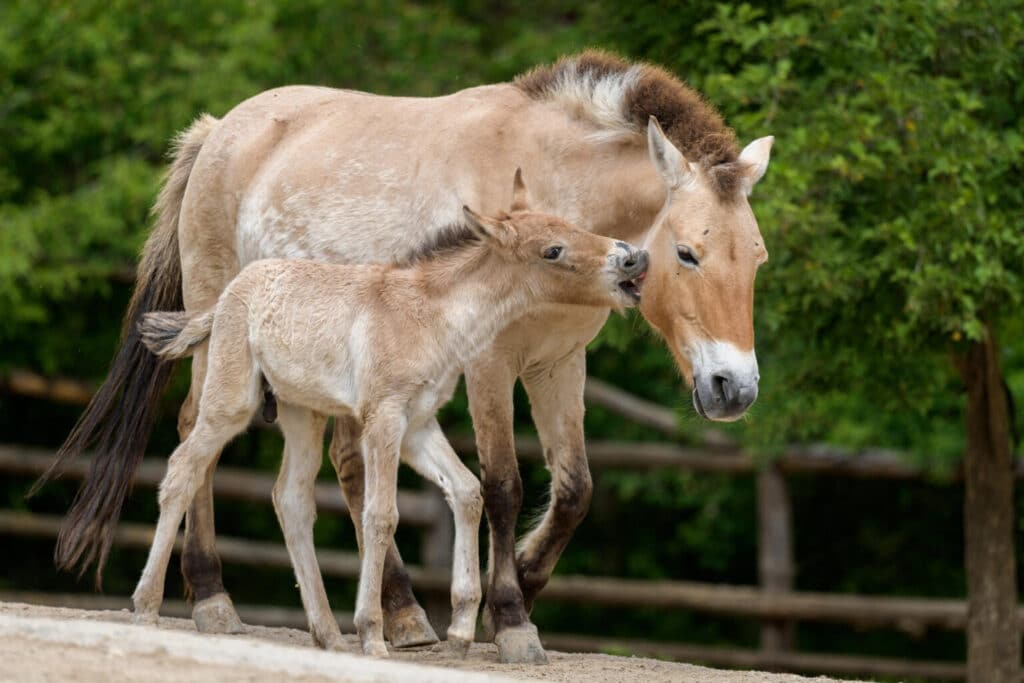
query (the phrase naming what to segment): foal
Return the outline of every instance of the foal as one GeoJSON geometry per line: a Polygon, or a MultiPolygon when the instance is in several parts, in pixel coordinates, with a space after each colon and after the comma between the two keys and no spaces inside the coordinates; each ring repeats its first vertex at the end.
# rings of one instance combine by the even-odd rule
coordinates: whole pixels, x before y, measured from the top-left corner
{"type": "Polygon", "coordinates": [[[263,260],[248,265],[227,287],[214,308],[200,313],[151,313],[140,326],[147,346],[162,358],[182,358],[209,336],[209,367],[194,429],[172,454],[160,490],[160,516],[148,560],[133,598],[137,621],[155,621],[161,602],[166,568],[181,518],[223,445],[247,427],[259,403],[263,376],[281,402],[279,419],[286,438],[285,455],[273,498],[315,641],[331,650],[345,647],[329,608],[313,545],[313,483],[321,462],[324,415],[350,415],[362,424],[361,446],[366,465],[366,502],[362,521],[363,557],[354,619],[364,654],[387,655],[382,629],[381,588],[384,558],[397,525],[397,471],[400,458],[443,490],[456,519],[452,596],[453,615],[447,638],[453,650],[463,655],[472,641],[481,594],[477,538],[482,505],[479,483],[455,454],[435,420],[436,410],[450,398],[462,368],[508,324],[539,303],[621,307],[636,305],[648,254],[625,243],[577,229],[558,218],[528,211],[522,178],[517,171],[512,212],[486,218],[464,207],[466,225],[445,231],[430,247],[399,265],[341,265],[299,260],[263,260]],[[289,446],[294,438],[306,446],[301,451],[289,446]]]}

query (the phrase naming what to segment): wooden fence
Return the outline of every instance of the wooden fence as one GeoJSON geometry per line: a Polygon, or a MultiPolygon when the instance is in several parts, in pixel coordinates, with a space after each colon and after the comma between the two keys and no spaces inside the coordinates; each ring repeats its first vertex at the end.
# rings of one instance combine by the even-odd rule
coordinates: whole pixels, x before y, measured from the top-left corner
{"type": "MultiPolygon", "coordinates": [[[[794,625],[799,622],[839,623],[861,628],[890,628],[921,636],[929,629],[964,631],[967,609],[963,600],[878,597],[793,591],[794,569],[792,515],[785,475],[795,474],[905,480],[923,477],[923,473],[891,452],[881,450],[851,454],[824,447],[794,447],[767,466],[760,466],[722,435],[710,430],[701,449],[662,443],[590,442],[587,449],[592,468],[669,468],[757,477],[760,586],[748,586],[557,575],[542,592],[540,600],[614,607],[652,607],[684,610],[757,620],[762,624],[760,649],[725,648],[632,639],[609,638],[542,632],[545,646],[564,650],[629,652],[722,666],[843,675],[963,679],[966,673],[962,663],[796,652],[794,648],[794,625]]],[[[449,585],[451,517],[440,495],[433,490],[399,492],[401,522],[422,528],[423,565],[409,567],[414,586],[429,597],[428,603],[444,606],[449,585]]],[[[587,383],[586,399],[665,434],[678,437],[674,413],[591,378],[587,383]]],[[[250,566],[291,568],[284,545],[218,536],[218,549],[224,562],[250,566]]],[[[217,470],[215,490],[218,497],[269,503],[274,477],[223,466],[217,470]]],[[[0,381],[0,387],[7,392],[78,403],[90,395],[82,383],[49,380],[21,373],[0,381]]],[[[0,510],[0,536],[55,538],[60,518],[0,510]]],[[[34,477],[51,463],[52,452],[0,445],[0,473],[34,477]]],[[[0,598],[92,608],[118,608],[130,605],[127,597],[8,593],[0,598]]],[[[302,610],[239,605],[241,616],[249,623],[305,627],[302,610]]],[[[321,549],[318,554],[324,575],[357,579],[359,563],[355,553],[321,549]]],[[[122,523],[115,542],[124,547],[148,548],[152,534],[150,526],[122,523]]],[[[337,485],[318,484],[316,494],[319,510],[348,514],[337,485]]],[[[138,486],[155,487],[164,471],[165,460],[145,459],[136,479],[138,486]]],[[[521,436],[516,441],[517,452],[524,460],[543,461],[537,440],[521,436]]],[[[453,439],[454,447],[468,458],[476,457],[471,439],[453,439]]],[[[64,476],[82,478],[89,463],[82,461],[72,466],[64,476]]],[[[189,614],[182,602],[167,602],[166,614],[189,614]]],[[[338,614],[340,625],[351,627],[351,614],[338,614]]]]}

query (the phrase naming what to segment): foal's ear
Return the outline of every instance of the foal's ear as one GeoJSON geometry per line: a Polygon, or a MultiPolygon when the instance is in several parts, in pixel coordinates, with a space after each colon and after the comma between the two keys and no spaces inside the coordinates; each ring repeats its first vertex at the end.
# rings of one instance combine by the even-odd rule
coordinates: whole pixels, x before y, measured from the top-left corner
{"type": "Polygon", "coordinates": [[[495,242],[504,247],[510,246],[516,237],[515,229],[506,222],[480,215],[464,204],[463,211],[467,224],[477,235],[480,239],[486,242],[495,242]]]}
{"type": "Polygon", "coordinates": [[[649,153],[652,162],[658,170],[670,190],[674,190],[689,184],[696,178],[696,168],[692,165],[666,136],[655,116],[651,115],[649,119],[647,132],[649,153]]]}
{"type": "Polygon", "coordinates": [[[524,211],[528,211],[531,203],[528,191],[523,180],[521,168],[517,168],[514,176],[512,201],[510,210],[511,212],[524,211]]]}

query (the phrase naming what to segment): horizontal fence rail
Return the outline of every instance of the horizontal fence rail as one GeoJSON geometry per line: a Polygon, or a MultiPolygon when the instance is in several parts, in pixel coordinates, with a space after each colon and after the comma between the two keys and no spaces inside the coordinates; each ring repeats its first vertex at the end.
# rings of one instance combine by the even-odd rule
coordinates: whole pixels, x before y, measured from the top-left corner
{"type": "MultiPolygon", "coordinates": [[[[272,476],[238,468],[218,466],[215,472],[214,490],[216,497],[253,502],[269,503],[275,480],[272,476]]],[[[400,490],[398,496],[399,513],[403,523],[425,527],[433,526],[441,515],[446,515],[448,509],[439,495],[418,491],[400,490]]],[[[55,457],[52,452],[41,449],[0,445],[0,471],[12,475],[38,476],[48,469],[55,457]]],[[[315,499],[318,510],[347,514],[348,507],[337,483],[317,483],[315,490],[315,499]]],[[[157,487],[166,472],[167,460],[151,457],[143,460],[135,476],[135,484],[148,487],[157,487]]],[[[90,466],[90,458],[84,457],[69,463],[62,471],[62,477],[79,480],[84,478],[90,466]]]]}
{"type": "MultiPolygon", "coordinates": [[[[589,604],[607,607],[650,607],[668,609],[684,609],[725,616],[843,623],[862,628],[895,628],[919,634],[929,628],[964,630],[966,622],[966,603],[960,600],[942,599],[874,597],[805,592],[771,593],[752,587],[679,581],[657,581],[565,575],[555,575],[539,596],[542,601],[589,604]]],[[[217,549],[224,561],[245,566],[264,566],[291,569],[285,545],[218,535],[217,549]]],[[[19,512],[0,511],[0,535],[55,539],[61,523],[61,517],[19,512]]],[[[324,575],[342,578],[358,578],[359,566],[358,553],[321,549],[317,554],[324,575]]],[[[449,571],[407,565],[414,586],[422,591],[447,592],[450,586],[449,571]]],[[[148,549],[152,540],[153,526],[125,522],[118,525],[114,543],[121,547],[148,549]]],[[[179,535],[174,551],[179,552],[182,539],[179,535]]],[[[1019,614],[1024,621],[1024,608],[1019,614]]]]}

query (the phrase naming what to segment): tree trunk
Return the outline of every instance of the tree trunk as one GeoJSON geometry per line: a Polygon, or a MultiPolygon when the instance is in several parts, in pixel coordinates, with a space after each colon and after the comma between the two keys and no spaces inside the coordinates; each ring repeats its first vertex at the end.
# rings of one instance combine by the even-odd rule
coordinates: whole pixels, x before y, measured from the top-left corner
{"type": "Polygon", "coordinates": [[[988,327],[985,340],[972,344],[956,361],[967,387],[965,477],[965,559],[968,595],[967,651],[967,678],[969,683],[1021,683],[1021,632],[1016,614],[1017,600],[1016,569],[1013,534],[1015,520],[1013,468],[1008,408],[1002,382],[998,352],[992,332],[988,327]]]}

